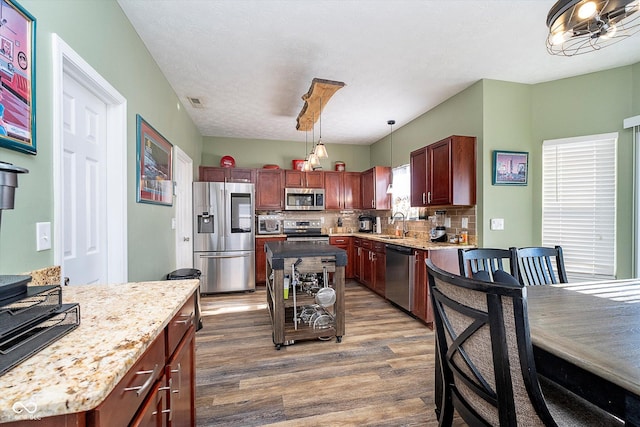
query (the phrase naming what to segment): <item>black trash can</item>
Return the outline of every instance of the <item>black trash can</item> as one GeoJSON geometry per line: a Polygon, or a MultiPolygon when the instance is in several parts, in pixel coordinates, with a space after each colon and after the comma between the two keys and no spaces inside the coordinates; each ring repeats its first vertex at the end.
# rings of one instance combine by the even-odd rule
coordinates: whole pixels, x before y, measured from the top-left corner
{"type": "MultiPolygon", "coordinates": [[[[181,280],[196,279],[200,279],[201,271],[197,269],[189,268],[184,268],[173,271],[167,274],[167,280],[181,280]]],[[[195,318],[196,330],[200,330],[203,326],[201,318],[200,303],[200,289],[198,286],[198,290],[196,293],[196,309],[195,318]]]]}

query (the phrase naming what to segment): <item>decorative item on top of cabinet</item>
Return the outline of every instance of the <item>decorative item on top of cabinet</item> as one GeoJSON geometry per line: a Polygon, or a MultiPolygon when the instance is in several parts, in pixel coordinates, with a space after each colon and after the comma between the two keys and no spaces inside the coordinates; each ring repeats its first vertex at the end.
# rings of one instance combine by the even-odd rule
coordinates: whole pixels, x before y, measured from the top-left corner
{"type": "Polygon", "coordinates": [[[476,137],[454,135],[414,151],[410,155],[411,185],[411,207],[417,207],[455,205],[468,206],[476,204],[476,137]]]}
{"type": "Polygon", "coordinates": [[[247,168],[216,167],[215,167],[209,166],[199,166],[199,181],[216,182],[248,182],[255,183],[255,169],[247,168]]]}
{"type": "Polygon", "coordinates": [[[284,209],[284,171],[280,169],[256,169],[256,210],[279,210],[284,209]]]}
{"type": "Polygon", "coordinates": [[[362,201],[361,208],[366,209],[387,210],[391,208],[391,196],[386,192],[391,178],[391,167],[376,166],[366,171],[362,172],[361,177],[361,199],[362,201]]]}
{"type": "Polygon", "coordinates": [[[324,188],[323,171],[306,171],[308,172],[297,170],[285,170],[285,188],[324,188]]]}

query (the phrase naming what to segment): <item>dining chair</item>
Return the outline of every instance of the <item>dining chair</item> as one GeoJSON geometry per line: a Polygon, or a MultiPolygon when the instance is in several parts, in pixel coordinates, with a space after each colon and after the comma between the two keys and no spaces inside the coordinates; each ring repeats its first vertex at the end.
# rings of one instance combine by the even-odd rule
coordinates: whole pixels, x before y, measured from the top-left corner
{"type": "Polygon", "coordinates": [[[456,275],[438,268],[430,260],[426,260],[436,335],[436,403],[440,426],[452,426],[454,409],[468,425],[511,426],[612,426],[623,425],[618,419],[570,392],[546,380],[539,381],[536,371],[527,315],[526,286],[487,282],[456,275]]]}
{"type": "Polygon", "coordinates": [[[494,281],[494,273],[499,270],[505,271],[517,278],[518,277],[517,268],[517,262],[514,263],[513,252],[507,249],[483,248],[473,248],[469,249],[458,249],[458,258],[460,275],[467,277],[473,277],[484,270],[488,273],[490,281],[494,281]],[[505,270],[505,266],[509,269],[505,270]]]}
{"type": "Polygon", "coordinates": [[[509,248],[515,255],[517,262],[518,279],[524,286],[531,285],[538,285],[564,283],[568,282],[563,256],[563,252],[560,246],[552,247],[539,247],[509,248]]]}

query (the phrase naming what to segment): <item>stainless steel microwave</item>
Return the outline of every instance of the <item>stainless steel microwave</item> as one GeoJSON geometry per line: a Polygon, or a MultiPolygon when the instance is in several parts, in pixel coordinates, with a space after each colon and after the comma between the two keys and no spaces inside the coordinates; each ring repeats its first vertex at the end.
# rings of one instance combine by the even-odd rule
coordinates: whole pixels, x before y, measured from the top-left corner
{"type": "Polygon", "coordinates": [[[325,210],[325,194],[324,189],[310,188],[285,188],[285,210],[325,210]]]}

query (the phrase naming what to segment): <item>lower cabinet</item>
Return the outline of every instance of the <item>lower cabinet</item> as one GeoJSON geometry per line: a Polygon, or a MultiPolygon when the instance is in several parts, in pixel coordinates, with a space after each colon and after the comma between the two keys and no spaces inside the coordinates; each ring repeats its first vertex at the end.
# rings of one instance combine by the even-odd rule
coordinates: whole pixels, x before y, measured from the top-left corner
{"type": "Polygon", "coordinates": [[[356,269],[360,275],[355,277],[363,284],[380,295],[384,296],[385,294],[386,255],[385,244],[381,242],[365,239],[358,239],[360,246],[356,249],[358,254],[357,266],[356,269]]]}
{"type": "Polygon", "coordinates": [[[347,252],[347,265],[345,269],[345,278],[350,279],[354,277],[354,268],[355,264],[353,244],[351,237],[337,236],[331,236],[329,243],[334,246],[341,248],[347,252]]]}
{"type": "Polygon", "coordinates": [[[163,333],[158,336],[142,356],[118,384],[104,402],[87,414],[87,426],[195,426],[195,294],[183,306],[168,324],[163,333]],[[170,344],[176,342],[175,348],[170,344]]]}
{"type": "Polygon", "coordinates": [[[255,243],[255,281],[256,285],[264,285],[266,282],[266,254],[264,250],[265,244],[269,242],[280,241],[285,241],[286,237],[267,237],[263,238],[256,238],[255,243]]]}
{"type": "Polygon", "coordinates": [[[452,273],[459,274],[457,249],[427,250],[415,250],[415,267],[414,280],[413,299],[411,311],[416,317],[422,320],[432,328],[434,319],[428,286],[428,275],[425,261],[430,258],[436,266],[452,273]]]}

